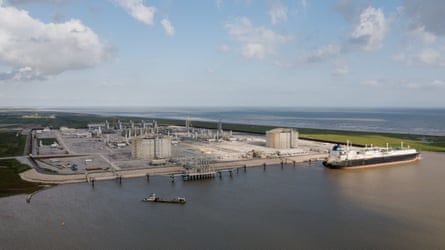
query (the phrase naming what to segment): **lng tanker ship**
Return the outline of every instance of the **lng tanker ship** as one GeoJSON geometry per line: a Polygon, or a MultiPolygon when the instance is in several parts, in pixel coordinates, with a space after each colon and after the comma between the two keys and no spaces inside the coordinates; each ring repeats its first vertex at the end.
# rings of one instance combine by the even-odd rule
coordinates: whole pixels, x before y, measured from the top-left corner
{"type": "Polygon", "coordinates": [[[335,145],[329,153],[327,160],[323,162],[323,165],[330,168],[341,169],[354,169],[371,167],[375,167],[400,164],[413,162],[421,158],[416,149],[407,148],[403,148],[403,143],[400,149],[392,149],[387,146],[386,148],[376,147],[367,147],[358,150],[352,149],[348,141],[347,146],[335,145]]]}

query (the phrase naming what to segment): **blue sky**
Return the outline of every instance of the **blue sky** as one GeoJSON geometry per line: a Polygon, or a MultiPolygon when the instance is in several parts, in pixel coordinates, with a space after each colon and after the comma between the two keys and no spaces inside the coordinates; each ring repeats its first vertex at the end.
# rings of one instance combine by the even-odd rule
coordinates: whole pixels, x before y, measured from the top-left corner
{"type": "Polygon", "coordinates": [[[0,106],[33,106],[38,107],[85,106],[219,106],[362,107],[445,107],[445,17],[445,1],[425,0],[389,0],[385,1],[335,0],[326,1],[304,0],[219,0],[197,1],[101,0],[95,1],[75,0],[0,0],[0,106]]]}

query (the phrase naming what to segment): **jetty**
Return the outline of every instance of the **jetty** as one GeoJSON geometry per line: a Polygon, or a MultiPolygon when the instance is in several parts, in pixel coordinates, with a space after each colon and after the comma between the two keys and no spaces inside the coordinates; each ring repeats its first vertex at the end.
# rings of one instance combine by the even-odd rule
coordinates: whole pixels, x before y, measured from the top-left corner
{"type": "Polygon", "coordinates": [[[183,180],[186,181],[200,180],[207,179],[211,179],[216,177],[216,171],[211,168],[207,166],[203,167],[198,167],[190,169],[184,172],[182,175],[183,180]]]}

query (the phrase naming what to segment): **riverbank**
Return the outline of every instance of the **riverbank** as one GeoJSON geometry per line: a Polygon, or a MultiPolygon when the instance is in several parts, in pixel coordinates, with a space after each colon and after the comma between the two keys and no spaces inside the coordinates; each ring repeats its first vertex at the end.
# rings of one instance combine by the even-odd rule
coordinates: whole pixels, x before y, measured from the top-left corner
{"type": "Polygon", "coordinates": [[[4,159],[0,161],[0,197],[12,196],[13,195],[25,193],[33,193],[41,188],[38,183],[28,182],[22,179],[19,174],[28,169],[31,169],[26,165],[22,164],[14,159],[4,159]]]}
{"type": "MultiPolygon", "coordinates": [[[[100,172],[93,172],[82,174],[59,175],[53,174],[47,174],[41,173],[33,169],[20,173],[20,177],[24,180],[30,182],[48,184],[62,184],[88,182],[94,180],[94,181],[111,180],[119,178],[130,178],[163,175],[167,176],[172,175],[181,174],[186,170],[182,167],[172,166],[170,167],[162,167],[138,169],[133,169],[116,171],[100,172]]],[[[291,164],[294,162],[301,162],[321,160],[328,156],[325,154],[314,153],[300,156],[288,157],[282,159],[278,158],[272,159],[256,159],[240,161],[226,162],[215,163],[210,165],[211,168],[216,171],[236,168],[241,167],[253,167],[260,166],[264,164],[269,165],[274,165],[282,163],[291,164]]]]}

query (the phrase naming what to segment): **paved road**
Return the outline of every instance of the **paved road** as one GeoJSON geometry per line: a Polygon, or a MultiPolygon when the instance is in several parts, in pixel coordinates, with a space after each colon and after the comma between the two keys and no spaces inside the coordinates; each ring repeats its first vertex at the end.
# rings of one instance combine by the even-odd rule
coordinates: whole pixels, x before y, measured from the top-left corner
{"type": "Polygon", "coordinates": [[[0,160],[4,160],[15,159],[18,157],[23,157],[21,156],[14,156],[10,157],[0,157],[0,160]]]}

